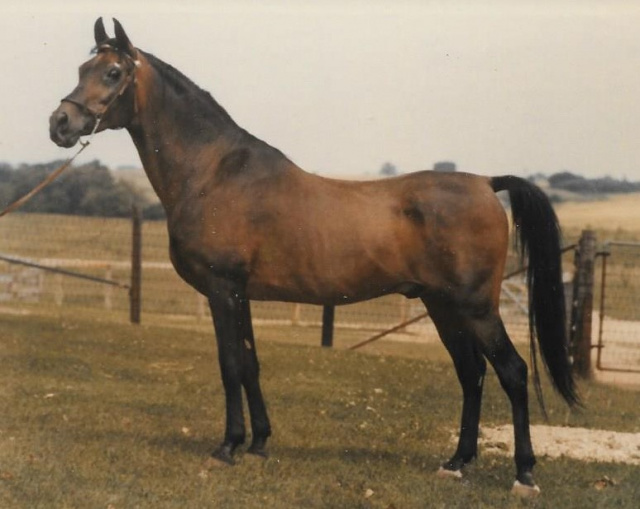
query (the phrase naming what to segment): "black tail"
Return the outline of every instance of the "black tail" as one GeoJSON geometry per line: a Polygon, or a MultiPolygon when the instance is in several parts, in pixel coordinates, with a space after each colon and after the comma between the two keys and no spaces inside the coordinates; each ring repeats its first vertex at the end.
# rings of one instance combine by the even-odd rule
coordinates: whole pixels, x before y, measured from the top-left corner
{"type": "Polygon", "coordinates": [[[527,282],[529,294],[529,319],[532,366],[538,398],[544,411],[536,358],[536,350],[535,337],[537,336],[543,360],[555,388],[570,405],[580,403],[572,373],[565,324],[566,317],[564,291],[562,278],[560,237],[561,233],[556,215],[547,197],[541,189],[526,180],[512,176],[503,176],[490,179],[494,191],[507,190],[509,195],[513,220],[516,232],[516,243],[522,256],[528,256],[527,282]]]}

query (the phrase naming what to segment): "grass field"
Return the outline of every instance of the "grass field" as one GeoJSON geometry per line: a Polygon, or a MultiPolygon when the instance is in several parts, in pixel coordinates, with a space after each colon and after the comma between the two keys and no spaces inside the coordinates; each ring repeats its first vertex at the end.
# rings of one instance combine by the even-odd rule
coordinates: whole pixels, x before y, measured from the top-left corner
{"type": "Polygon", "coordinates": [[[566,238],[577,238],[582,230],[587,229],[595,230],[600,242],[611,240],[640,241],[640,221],[638,220],[637,205],[640,198],[640,194],[636,193],[611,196],[603,200],[591,201],[567,202],[554,205],[566,238]]]}
{"type": "MultiPolygon", "coordinates": [[[[462,399],[453,370],[441,347],[383,343],[367,354],[304,345],[317,341],[317,329],[299,328],[293,334],[298,344],[277,343],[258,329],[258,346],[262,362],[262,381],[274,428],[269,460],[241,456],[235,468],[217,466],[206,459],[223,434],[223,396],[212,334],[153,326],[137,327],[100,320],[99,315],[0,315],[0,495],[0,508],[303,508],[560,507],[636,507],[640,491],[640,466],[540,457],[535,476],[543,491],[537,502],[522,503],[508,494],[514,476],[512,459],[483,453],[461,482],[439,480],[433,473],[452,450],[451,437],[457,427],[462,399]],[[597,489],[605,475],[615,483],[597,489]],[[387,348],[402,355],[382,355],[387,348]]],[[[545,384],[551,424],[634,432],[640,432],[640,394],[594,384],[580,385],[587,409],[570,413],[545,384]]],[[[483,425],[510,423],[510,410],[493,374],[488,375],[483,410],[483,425]]],[[[531,404],[533,424],[542,422],[535,402],[531,404]]]]}

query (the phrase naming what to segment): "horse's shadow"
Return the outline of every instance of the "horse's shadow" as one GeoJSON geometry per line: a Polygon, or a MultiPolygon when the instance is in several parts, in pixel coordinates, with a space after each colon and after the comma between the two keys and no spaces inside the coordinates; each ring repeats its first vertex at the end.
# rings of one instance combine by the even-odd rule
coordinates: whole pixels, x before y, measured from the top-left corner
{"type": "MultiPolygon", "coordinates": [[[[343,446],[315,446],[311,445],[289,446],[281,446],[274,442],[268,449],[267,460],[309,461],[326,462],[336,461],[355,464],[380,463],[404,464],[412,468],[423,470],[434,470],[438,468],[439,464],[437,460],[418,453],[405,454],[385,449],[343,446]]],[[[215,447],[216,442],[209,437],[197,437],[174,433],[158,437],[149,437],[145,441],[149,446],[166,451],[175,450],[185,454],[207,459],[215,447]]],[[[253,456],[246,453],[248,445],[246,444],[237,450],[237,459],[240,463],[244,458],[253,456]]]]}

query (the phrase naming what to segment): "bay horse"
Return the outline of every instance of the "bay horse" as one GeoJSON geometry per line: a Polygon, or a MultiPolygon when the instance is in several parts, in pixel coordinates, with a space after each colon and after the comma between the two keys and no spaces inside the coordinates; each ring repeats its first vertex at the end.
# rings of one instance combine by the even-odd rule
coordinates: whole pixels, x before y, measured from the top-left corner
{"type": "MultiPolygon", "coordinates": [[[[108,37],[101,17],[94,23],[95,55],[79,67],[79,83],[50,116],[50,138],[61,147],[73,147],[81,136],[107,129],[125,128],[132,138],[151,183],[166,210],[171,260],[179,276],[208,299],[213,318],[226,405],[225,437],[212,456],[232,464],[238,447],[244,443],[243,389],[247,399],[252,432],[249,454],[265,455],[271,428],[259,381],[259,367],[251,321],[250,300],[269,300],[339,306],[396,292],[423,301],[452,359],[463,391],[463,405],[458,446],[452,457],[441,466],[440,473],[459,477],[464,466],[477,456],[478,430],[486,359],[492,365],[511,403],[514,431],[516,476],[515,491],[526,494],[539,492],[532,475],[535,459],[530,438],[527,388],[528,368],[510,341],[499,313],[499,297],[510,237],[506,213],[495,193],[507,190],[521,254],[528,257],[529,310],[532,359],[537,345],[554,387],[570,405],[579,403],[568,354],[560,252],[560,232],[556,216],[545,194],[532,183],[514,176],[487,177],[460,173],[447,174],[425,171],[377,181],[349,181],[326,178],[303,171],[278,150],[247,132],[208,94],[173,67],[133,45],[119,22],[114,19],[115,37],[108,37]]],[[[532,363],[536,382],[539,369],[532,363]]]]}

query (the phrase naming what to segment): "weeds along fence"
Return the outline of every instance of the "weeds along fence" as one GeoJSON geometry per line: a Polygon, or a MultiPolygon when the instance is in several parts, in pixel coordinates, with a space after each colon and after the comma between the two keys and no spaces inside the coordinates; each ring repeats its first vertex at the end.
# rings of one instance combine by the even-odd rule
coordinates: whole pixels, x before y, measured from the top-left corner
{"type": "MultiPolygon", "coordinates": [[[[178,277],[171,266],[168,255],[168,237],[165,223],[160,221],[143,222],[140,227],[141,248],[140,273],[132,270],[132,238],[132,220],[32,214],[15,214],[0,221],[0,308],[91,309],[105,317],[134,318],[136,278],[140,281],[139,317],[146,323],[206,324],[210,319],[207,302],[178,277]]],[[[611,365],[609,354],[615,349],[606,346],[608,341],[634,341],[638,334],[627,338],[625,327],[617,328],[615,320],[640,324],[637,302],[640,295],[640,262],[635,255],[621,257],[622,246],[610,244],[605,286],[596,284],[596,292],[591,297],[593,331],[600,331],[599,318],[603,315],[604,323],[599,340],[601,356],[598,367],[611,365]],[[601,314],[600,300],[603,295],[606,300],[601,314]]],[[[335,328],[362,331],[363,340],[412,319],[425,311],[419,300],[409,300],[396,294],[365,302],[335,308],[335,328]]],[[[517,342],[528,341],[528,296],[517,256],[510,254],[502,287],[501,313],[510,336],[517,342]]],[[[253,302],[252,313],[256,324],[262,326],[276,325],[283,326],[322,327],[323,308],[319,306],[266,302],[253,302]]],[[[425,318],[398,330],[406,340],[437,341],[437,334],[429,319],[425,318]]],[[[565,281],[569,297],[574,293],[574,252],[570,248],[564,255],[565,281]]],[[[568,310],[574,307],[574,299],[568,303],[568,310]]]]}

